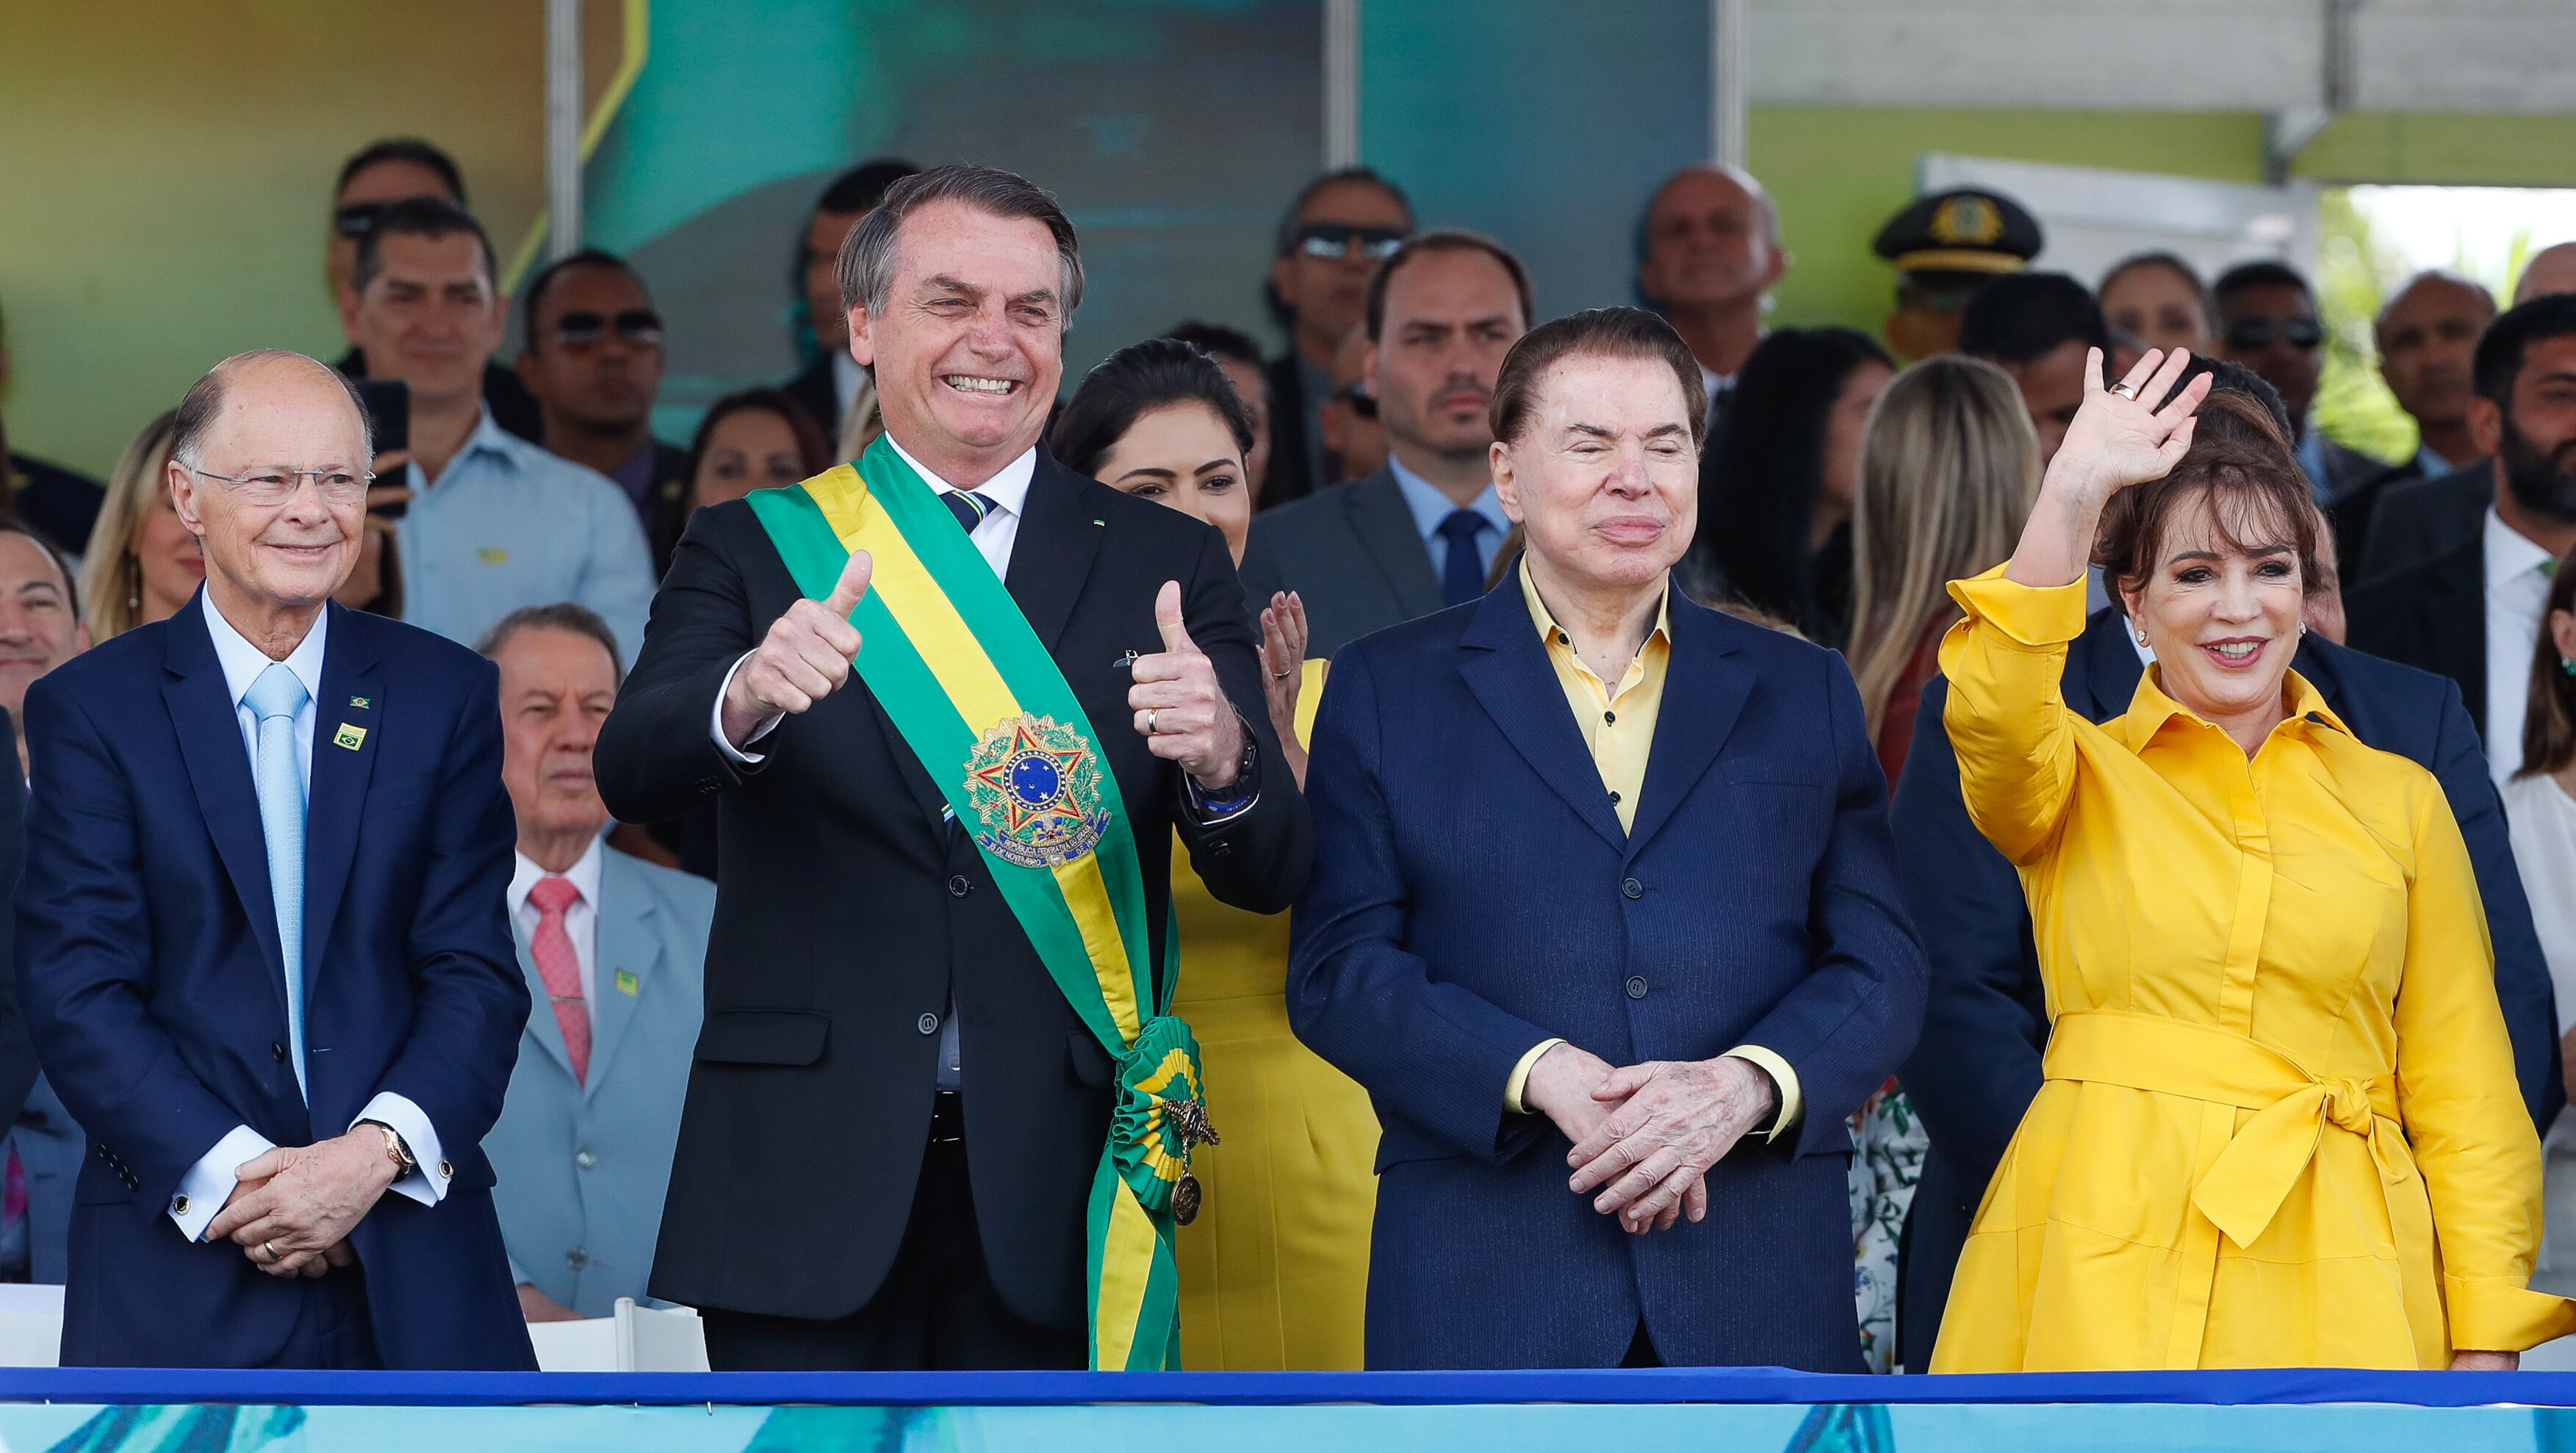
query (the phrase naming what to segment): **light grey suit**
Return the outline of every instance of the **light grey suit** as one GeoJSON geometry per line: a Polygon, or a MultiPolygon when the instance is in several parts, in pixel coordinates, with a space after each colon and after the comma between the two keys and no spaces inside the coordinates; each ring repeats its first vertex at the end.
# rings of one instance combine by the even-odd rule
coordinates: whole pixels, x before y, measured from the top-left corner
{"type": "Polygon", "coordinates": [[[603,847],[594,962],[593,1044],[586,1083],[575,1083],[563,1038],[521,926],[513,923],[520,965],[539,1006],[529,1017],[500,1120],[483,1144],[499,1179],[493,1195],[516,1277],[586,1316],[608,1316],[620,1295],[645,1299],[702,1008],[703,966],[715,900],[713,884],[603,847]]]}
{"type": "Polygon", "coordinates": [[[1360,636],[1440,610],[1446,601],[1414,517],[1389,466],[1383,465],[1366,479],[1331,488],[1254,516],[1240,573],[1255,614],[1279,591],[1295,590],[1303,601],[1310,629],[1309,656],[1326,658],[1360,636]]]}

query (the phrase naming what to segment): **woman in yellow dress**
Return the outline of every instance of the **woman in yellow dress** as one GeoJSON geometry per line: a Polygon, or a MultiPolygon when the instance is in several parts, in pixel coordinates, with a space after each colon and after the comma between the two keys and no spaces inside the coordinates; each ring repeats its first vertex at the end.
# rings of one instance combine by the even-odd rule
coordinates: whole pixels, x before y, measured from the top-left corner
{"type": "Polygon", "coordinates": [[[2437,781],[2410,761],[2362,746],[2290,665],[2320,535],[2304,474],[2263,406],[2198,379],[2176,392],[2187,357],[2150,352],[2114,390],[2104,390],[2096,351],[2082,404],[2009,563],[1951,588],[1967,616],[1943,642],[1948,725],[1970,814],[2023,877],[2052,1020],[2044,1082],[1977,1210],[1932,1362],[1935,1372],[2305,1365],[2510,1369],[2520,1351],[2576,1327],[2576,1305],[2526,1289],[2541,1228],[2539,1143],[2516,1090],[2476,882],[2437,781]],[[2087,555],[2102,565],[2153,664],[2125,716],[2094,727],[2058,696],[2067,643],[2083,630],[2087,555]]]}
{"type": "MultiPolygon", "coordinates": [[[[1289,918],[1251,914],[1216,902],[1177,852],[1170,898],[1179,929],[1181,973],[1170,1012],[1191,1023],[1202,1047],[1209,1118],[1223,1140],[1193,1154],[1207,1209],[1178,1236],[1182,1365],[1193,1370],[1357,1369],[1362,1365],[1364,1308],[1378,1125],[1365,1091],[1294,1039],[1283,1006],[1289,918]]],[[[1115,487],[1181,509],[1217,527],[1240,564],[1251,515],[1249,478],[1243,462],[1252,434],[1242,403],[1216,362],[1182,342],[1155,339],[1110,355],[1087,376],[1067,404],[1050,441],[1060,461],[1115,487]]],[[[1325,662],[1303,660],[1306,635],[1302,601],[1283,594],[1261,611],[1268,706],[1290,769],[1299,784],[1325,662]]]]}

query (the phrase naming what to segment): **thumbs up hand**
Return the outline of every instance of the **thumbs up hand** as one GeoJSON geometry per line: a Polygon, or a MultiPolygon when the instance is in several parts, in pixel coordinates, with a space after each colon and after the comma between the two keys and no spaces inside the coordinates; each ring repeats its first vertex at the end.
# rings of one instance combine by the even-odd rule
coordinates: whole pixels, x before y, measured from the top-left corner
{"type": "Polygon", "coordinates": [[[726,738],[737,747],[746,746],[763,723],[784,714],[802,713],[847,682],[861,645],[861,633],[847,619],[867,592],[873,560],[867,551],[854,551],[825,600],[799,599],[772,624],[757,650],[733,675],[723,704],[722,723],[726,738]]]}
{"type": "Polygon", "coordinates": [[[1242,721],[1223,694],[1208,657],[1192,641],[1183,622],[1180,585],[1168,580],[1159,590],[1154,611],[1165,650],[1135,660],[1128,703],[1135,712],[1134,724],[1155,756],[1179,763],[1204,790],[1218,793],[1232,786],[1239,773],[1244,746],[1242,721]]]}

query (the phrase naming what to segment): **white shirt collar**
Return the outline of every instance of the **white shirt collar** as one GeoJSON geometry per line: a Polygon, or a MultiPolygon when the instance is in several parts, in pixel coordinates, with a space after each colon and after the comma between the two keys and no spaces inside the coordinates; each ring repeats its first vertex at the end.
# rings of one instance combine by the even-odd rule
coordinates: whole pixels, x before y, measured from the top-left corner
{"type": "MultiPolygon", "coordinates": [[[[584,903],[597,910],[604,853],[604,837],[595,835],[581,857],[561,876],[572,882],[584,903]]],[[[550,873],[522,854],[514,852],[515,864],[514,876],[506,894],[509,910],[514,919],[523,911],[532,887],[550,873]]]]}
{"type": "Polygon", "coordinates": [[[2482,549],[2488,589],[2492,590],[2525,574],[2537,574],[2547,569],[2553,557],[2544,549],[2504,522],[2491,504],[2485,513],[2482,549]]]}
{"type": "MultiPolygon", "coordinates": [[[[993,502],[995,506],[1015,517],[1024,516],[1026,498],[1033,479],[1038,448],[1034,445],[1008,464],[990,479],[972,488],[993,502]]],[[[885,437],[898,456],[914,469],[935,491],[948,492],[957,488],[929,470],[889,433],[885,437]]]]}
{"type": "MultiPolygon", "coordinates": [[[[272,663],[272,658],[251,643],[215,608],[210,590],[200,591],[207,623],[232,703],[239,709],[247,692],[272,663]]],[[[284,662],[306,689],[309,702],[319,701],[329,610],[327,603],[303,638],[284,662]]]]}

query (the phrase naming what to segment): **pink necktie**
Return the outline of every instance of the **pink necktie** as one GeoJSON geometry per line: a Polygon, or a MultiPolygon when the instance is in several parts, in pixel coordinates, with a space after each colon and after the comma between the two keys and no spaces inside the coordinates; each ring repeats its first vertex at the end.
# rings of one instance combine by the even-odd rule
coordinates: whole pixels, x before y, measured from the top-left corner
{"type": "Polygon", "coordinates": [[[537,966],[559,1026],[577,1083],[585,1083],[591,1047],[592,1029],[582,992],[577,954],[566,927],[566,912],[580,897],[579,889],[566,878],[548,875],[532,886],[527,899],[538,907],[541,916],[531,938],[531,955],[537,966]]]}

